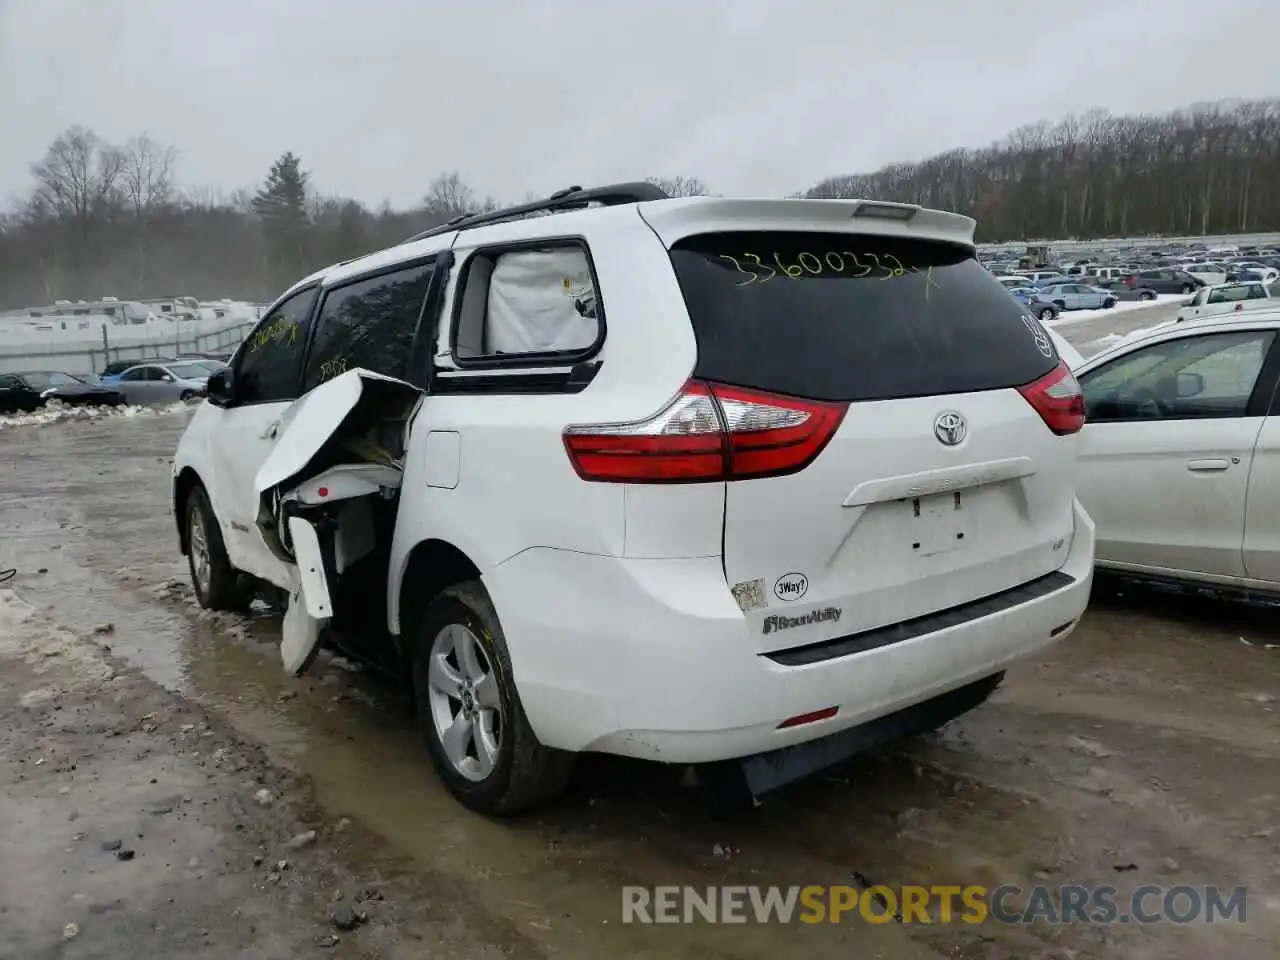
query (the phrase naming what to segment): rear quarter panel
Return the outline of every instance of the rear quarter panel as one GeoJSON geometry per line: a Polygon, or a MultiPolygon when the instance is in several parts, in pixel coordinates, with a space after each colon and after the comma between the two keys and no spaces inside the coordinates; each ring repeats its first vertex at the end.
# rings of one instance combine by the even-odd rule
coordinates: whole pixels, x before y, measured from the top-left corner
{"type": "MultiPolygon", "coordinates": [[[[694,336],[666,250],[631,207],[592,212],[590,219],[571,214],[556,219],[561,236],[584,236],[590,249],[607,326],[600,370],[586,389],[576,394],[514,395],[428,395],[413,425],[407,452],[399,515],[392,551],[388,601],[391,630],[399,632],[399,587],[414,545],[431,538],[447,541],[465,553],[483,574],[522,552],[541,547],[614,557],[626,556],[628,537],[653,537],[652,529],[627,530],[627,491],[623,485],[585,482],[576,474],[561,439],[566,425],[636,421],[652,416],[670,401],[691,374],[697,354],[694,336]],[[445,434],[458,434],[447,445],[457,452],[457,483],[450,488],[430,485],[431,461],[445,434]]],[[[451,318],[457,275],[475,249],[546,235],[546,226],[535,219],[465,232],[455,248],[457,260],[444,306],[437,361],[448,366],[451,318]]],[[[699,495],[718,499],[703,515],[678,517],[687,526],[714,517],[714,544],[718,547],[723,485],[699,495]]],[[[655,523],[663,522],[662,493],[641,492],[636,495],[655,523]]],[[[504,598],[493,597],[501,614],[504,598]]]]}

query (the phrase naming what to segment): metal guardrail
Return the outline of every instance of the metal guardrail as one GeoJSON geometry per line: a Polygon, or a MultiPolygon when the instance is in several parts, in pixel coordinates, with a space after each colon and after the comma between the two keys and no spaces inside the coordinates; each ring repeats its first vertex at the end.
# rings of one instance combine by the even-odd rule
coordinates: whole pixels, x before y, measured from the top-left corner
{"type": "Polygon", "coordinates": [[[220,329],[201,333],[138,341],[111,343],[110,328],[104,328],[103,344],[90,347],[83,341],[75,344],[59,343],[53,337],[46,343],[31,343],[12,350],[0,349],[0,373],[39,369],[52,369],[74,374],[91,374],[99,372],[111,362],[133,360],[142,362],[148,359],[192,353],[231,352],[240,344],[257,321],[235,322],[220,329]]]}

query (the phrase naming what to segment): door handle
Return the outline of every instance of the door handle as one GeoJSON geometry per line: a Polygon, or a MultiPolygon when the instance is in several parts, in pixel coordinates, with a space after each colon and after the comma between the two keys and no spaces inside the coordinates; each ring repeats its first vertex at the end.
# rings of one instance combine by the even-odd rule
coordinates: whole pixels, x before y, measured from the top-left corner
{"type": "Polygon", "coordinates": [[[261,439],[275,439],[279,433],[280,421],[278,420],[270,423],[261,435],[261,439]]]}
{"type": "Polygon", "coordinates": [[[1194,472],[1213,472],[1224,471],[1228,469],[1230,465],[1230,461],[1226,459],[1199,459],[1187,461],[1187,469],[1194,472]]]}

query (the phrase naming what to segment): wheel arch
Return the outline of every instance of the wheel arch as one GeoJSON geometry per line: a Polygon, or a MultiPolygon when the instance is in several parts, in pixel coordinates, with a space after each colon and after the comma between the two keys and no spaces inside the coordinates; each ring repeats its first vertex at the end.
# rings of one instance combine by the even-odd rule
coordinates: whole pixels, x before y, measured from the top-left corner
{"type": "Polygon", "coordinates": [[[407,624],[412,624],[430,602],[448,587],[458,583],[482,578],[480,569],[467,553],[452,543],[443,539],[431,538],[419,542],[411,549],[395,575],[396,581],[388,586],[388,628],[392,635],[400,637],[400,647],[404,648],[407,624]]]}
{"type": "Polygon", "coordinates": [[[182,468],[174,479],[172,503],[175,521],[178,531],[180,550],[181,554],[185,556],[189,551],[189,545],[185,520],[186,504],[191,492],[198,487],[203,487],[204,483],[194,468],[187,466],[182,468]]]}

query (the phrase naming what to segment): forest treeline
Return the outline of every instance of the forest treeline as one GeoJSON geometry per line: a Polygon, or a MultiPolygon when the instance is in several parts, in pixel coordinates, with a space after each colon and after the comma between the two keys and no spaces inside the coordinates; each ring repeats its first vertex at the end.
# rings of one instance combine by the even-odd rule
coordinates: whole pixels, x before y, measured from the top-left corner
{"type": "MultiPolygon", "coordinates": [[[[441,173],[412,209],[370,208],[356,200],[319,194],[300,158],[287,151],[273,164],[260,185],[230,193],[182,186],[177,179],[177,150],[143,135],[118,146],[76,126],[59,135],[31,168],[31,188],[0,216],[0,308],[70,299],[180,295],[269,299],[284,286],[315,268],[389,245],[462,213],[495,207],[495,199],[478,195],[459,172],[441,173]]],[[[1113,116],[1102,110],[1020,128],[986,148],[953,150],[918,162],[893,164],[873,173],[832,176],[795,196],[864,197],[915,202],[975,216],[981,241],[1280,231],[1280,99],[1204,104],[1162,116],[1113,116]]],[[[697,177],[651,178],[673,195],[707,194],[712,190],[697,177]]]]}

